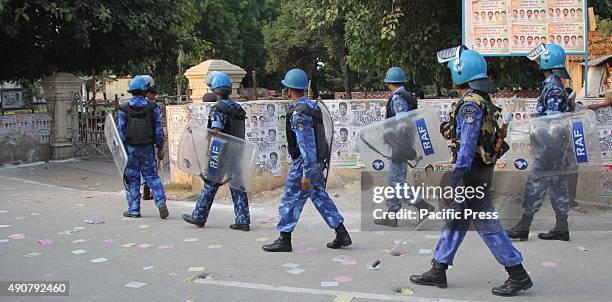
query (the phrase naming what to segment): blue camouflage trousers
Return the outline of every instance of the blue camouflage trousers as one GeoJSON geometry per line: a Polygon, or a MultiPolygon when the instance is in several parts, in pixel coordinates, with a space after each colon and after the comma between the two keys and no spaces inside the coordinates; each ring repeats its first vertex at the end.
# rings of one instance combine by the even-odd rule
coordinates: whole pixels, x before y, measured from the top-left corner
{"type": "Polygon", "coordinates": [[[157,161],[155,154],[155,149],[151,146],[140,147],[130,146],[126,146],[128,154],[128,159],[125,174],[125,178],[127,185],[126,198],[128,202],[128,212],[133,214],[140,213],[140,203],[141,195],[140,191],[141,183],[141,174],[151,191],[157,207],[159,207],[166,204],[166,197],[161,179],[158,174],[157,161]]]}
{"type": "MultiPolygon", "coordinates": [[[[390,187],[394,187],[399,184],[402,188],[407,181],[408,163],[397,164],[390,162],[388,176],[388,182],[390,187]]],[[[401,209],[404,202],[408,203],[413,204],[417,204],[424,201],[420,195],[417,195],[416,198],[412,195],[412,190],[408,189],[407,194],[407,198],[397,198],[397,197],[389,199],[386,202],[388,209],[393,212],[397,212],[401,209]],[[414,197],[414,203],[412,202],[414,197]]]]}
{"type": "Polygon", "coordinates": [[[325,190],[324,185],[323,168],[320,163],[316,163],[312,174],[317,176],[311,180],[312,189],[306,191],[301,188],[301,180],[303,173],[303,160],[299,158],[292,163],[292,165],[286,179],[286,184],[279,207],[279,213],[280,219],[276,229],[280,232],[293,232],[307,199],[311,199],[315,207],[330,228],[334,229],[338,227],[344,220],[338,209],[325,190]]]}
{"type": "Polygon", "coordinates": [[[547,193],[549,193],[550,201],[555,213],[567,215],[570,209],[570,194],[566,176],[565,175],[545,176],[538,176],[531,174],[528,179],[525,189],[523,203],[523,207],[526,212],[533,215],[539,211],[543,204],[544,199],[547,193]]]}
{"type": "MultiPolygon", "coordinates": [[[[435,250],[434,259],[441,263],[452,265],[456,253],[466,235],[471,223],[473,223],[480,236],[496,259],[498,263],[506,267],[511,267],[522,263],[523,259],[521,254],[513,245],[506,232],[498,219],[466,219],[462,215],[461,219],[446,220],[441,232],[441,235],[435,250]]],[[[477,199],[467,200],[462,203],[453,202],[448,206],[447,210],[458,211],[464,211],[467,207],[475,212],[493,213],[495,211],[488,193],[487,193],[483,199],[477,199]]]]}
{"type": "MultiPolygon", "coordinates": [[[[197,201],[194,209],[191,216],[199,223],[206,223],[209,214],[216,194],[221,184],[219,184],[204,180],[205,184],[201,195],[197,201]]],[[[250,218],[247,193],[233,188],[230,188],[232,199],[234,204],[235,222],[237,224],[250,224],[250,218]]]]}

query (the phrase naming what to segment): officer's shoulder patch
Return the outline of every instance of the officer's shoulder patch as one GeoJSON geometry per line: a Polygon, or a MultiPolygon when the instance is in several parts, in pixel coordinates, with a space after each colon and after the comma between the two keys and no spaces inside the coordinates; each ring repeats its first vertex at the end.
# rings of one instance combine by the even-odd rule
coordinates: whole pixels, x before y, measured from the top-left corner
{"type": "Polygon", "coordinates": [[[476,104],[472,103],[465,103],[461,108],[459,112],[459,115],[464,117],[466,122],[470,124],[474,122],[476,119],[476,115],[480,113],[479,107],[476,104]]]}

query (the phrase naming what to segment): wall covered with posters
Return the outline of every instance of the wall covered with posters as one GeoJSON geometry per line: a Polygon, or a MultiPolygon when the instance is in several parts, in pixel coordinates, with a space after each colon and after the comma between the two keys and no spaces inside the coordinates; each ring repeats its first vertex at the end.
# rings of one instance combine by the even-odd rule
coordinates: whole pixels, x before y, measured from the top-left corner
{"type": "Polygon", "coordinates": [[[47,160],[51,158],[50,140],[52,120],[50,116],[45,112],[40,114],[30,114],[4,115],[0,116],[0,156],[0,164],[11,163],[24,162],[40,160],[47,160]]]}
{"type": "MultiPolygon", "coordinates": [[[[288,155],[285,129],[287,101],[259,101],[255,102],[240,103],[247,112],[246,133],[247,140],[258,145],[257,173],[281,178],[286,171],[281,164],[290,162],[288,155]]],[[[334,120],[334,142],[332,158],[332,165],[337,167],[350,168],[358,168],[363,166],[360,160],[359,151],[356,144],[359,131],[366,125],[382,121],[385,115],[385,106],[386,100],[324,100],[334,120]]],[[[206,125],[211,103],[198,103],[189,105],[167,106],[169,146],[171,164],[176,161],[176,149],[181,132],[190,119],[206,125]]],[[[612,171],[612,108],[596,110],[599,126],[600,140],[603,154],[605,171],[612,171]]],[[[495,103],[505,112],[512,111],[514,120],[529,119],[535,108],[536,99],[496,99],[495,103]]],[[[441,121],[448,121],[450,111],[455,108],[456,99],[428,99],[419,101],[419,106],[435,108],[441,121]]],[[[437,170],[448,170],[452,168],[451,164],[440,163],[433,168],[437,170]]],[[[528,146],[514,146],[527,152],[528,146]]],[[[611,184],[601,183],[602,191],[611,184]]],[[[584,101],[586,105],[597,101],[584,101]]],[[[504,164],[502,159],[499,164],[504,164]]]]}

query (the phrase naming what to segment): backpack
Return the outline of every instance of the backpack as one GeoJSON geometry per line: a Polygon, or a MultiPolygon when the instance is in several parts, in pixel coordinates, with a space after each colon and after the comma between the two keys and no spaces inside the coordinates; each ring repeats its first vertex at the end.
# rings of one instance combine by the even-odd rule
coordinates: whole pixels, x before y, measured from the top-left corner
{"type": "Polygon", "coordinates": [[[129,105],[129,101],[122,103],[118,108],[125,113],[127,118],[126,125],[126,139],[125,143],[129,145],[140,146],[151,145],[155,143],[156,139],[156,122],[153,110],[157,107],[156,103],[149,100],[147,100],[147,106],[136,110],[129,105]]]}

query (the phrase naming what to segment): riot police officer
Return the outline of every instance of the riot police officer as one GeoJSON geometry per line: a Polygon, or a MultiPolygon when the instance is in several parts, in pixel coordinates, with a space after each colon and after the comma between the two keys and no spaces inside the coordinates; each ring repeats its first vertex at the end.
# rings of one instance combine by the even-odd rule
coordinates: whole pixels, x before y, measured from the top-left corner
{"type": "Polygon", "coordinates": [[[164,139],[160,108],[152,101],[146,99],[145,95],[149,89],[146,79],[141,76],[137,76],[129,82],[128,92],[132,94],[132,99],[119,105],[118,126],[118,131],[125,146],[128,158],[125,176],[128,189],[125,194],[128,201],[128,210],[122,214],[126,217],[140,218],[140,199],[141,173],[144,178],[146,184],[152,190],[153,196],[161,218],[164,219],[168,217],[169,213],[166,203],[166,198],[162,182],[158,174],[156,154],[156,148],[158,158],[164,158],[164,139]]]}
{"type": "MultiPolygon", "coordinates": [[[[237,137],[241,139],[245,139],[245,125],[246,113],[242,107],[237,103],[229,98],[232,92],[232,82],[230,77],[226,73],[217,72],[209,81],[209,86],[216,95],[218,100],[209,111],[208,128],[216,132],[220,132],[237,137]]],[[[187,222],[201,228],[204,227],[211,209],[216,194],[221,184],[215,183],[204,179],[205,184],[201,195],[196,203],[195,208],[191,214],[183,214],[182,218],[187,222]]],[[[234,205],[235,219],[235,223],[230,225],[230,229],[246,231],[250,231],[250,217],[248,203],[248,197],[245,191],[234,188],[230,188],[231,195],[234,205]]]]}
{"type": "MultiPolygon", "coordinates": [[[[404,70],[400,67],[391,67],[387,72],[384,80],[392,94],[388,100],[386,106],[386,119],[392,118],[406,113],[410,111],[418,109],[418,104],[416,99],[413,94],[407,91],[404,87],[406,81],[404,70]]],[[[385,141],[393,147],[388,178],[389,187],[403,186],[406,182],[409,164],[409,160],[418,161],[415,150],[408,146],[413,138],[409,137],[395,137],[391,141],[385,137],[385,141]],[[416,156],[408,156],[413,153],[416,156]]],[[[412,196],[406,196],[408,200],[414,200],[414,205],[417,210],[425,209],[432,212],[435,208],[424,200],[419,195],[415,198],[412,196]]],[[[390,212],[398,212],[402,206],[402,199],[396,197],[385,201],[390,212]]],[[[398,223],[397,219],[393,215],[393,218],[375,219],[375,224],[397,227],[398,223]]],[[[412,190],[407,191],[412,193],[412,190]]]]}
{"type": "MultiPolygon", "coordinates": [[[[492,289],[493,295],[511,296],[522,290],[528,290],[532,285],[532,281],[522,265],[522,255],[512,244],[498,219],[492,217],[495,212],[488,190],[498,153],[495,149],[495,144],[500,134],[500,128],[497,122],[502,110],[493,104],[489,95],[498,89],[487,77],[487,63],[481,54],[461,46],[458,50],[440,52],[455,54],[451,57],[439,59],[440,62],[448,61],[448,67],[451,71],[453,82],[463,96],[455,108],[450,114],[450,121],[441,127],[443,135],[447,138],[453,155],[451,159],[455,165],[451,174],[448,185],[453,188],[462,186],[465,191],[470,187],[476,190],[484,190],[483,198],[467,198],[462,203],[455,199],[449,204],[446,210],[460,215],[446,220],[432,260],[432,268],[421,275],[414,275],[409,278],[414,284],[436,286],[440,288],[447,288],[446,269],[452,264],[456,253],[468,230],[470,224],[473,223],[481,237],[500,264],[504,266],[509,275],[504,284],[492,289]],[[488,219],[464,216],[466,209],[490,215],[488,219]]],[[[506,144],[504,150],[509,149],[506,144]]]]}
{"type": "MultiPolygon", "coordinates": [[[[158,92],[154,82],[154,80],[151,76],[147,75],[143,75],[142,77],[146,80],[148,88],[146,92],[145,96],[149,101],[156,102],[156,96],[158,92]]],[[[142,199],[145,200],[152,200],[153,198],[152,194],[150,189],[145,182],[144,184],[143,182],[142,199]]],[[[163,158],[158,158],[158,162],[159,161],[163,160],[163,158]]]]}
{"type": "Polygon", "coordinates": [[[287,176],[286,183],[279,207],[280,220],[276,228],[280,233],[280,237],[272,243],[263,246],[263,250],[269,252],[292,252],[291,236],[307,199],[311,199],[315,207],[330,228],[335,229],[336,237],[333,241],[327,244],[328,248],[336,249],[348,246],[352,244],[351,238],[343,223],[344,219],[325,190],[324,177],[324,161],[328,156],[332,146],[326,140],[321,111],[317,104],[303,95],[308,86],[308,77],[302,69],[293,69],[288,71],[282,83],[288,90],[288,95],[293,101],[287,110],[286,129],[289,153],[293,161],[289,172],[287,176]]]}
{"type": "MultiPolygon", "coordinates": [[[[567,181],[565,175],[544,175],[530,174],[525,189],[523,203],[524,211],[520,220],[517,225],[508,230],[508,234],[512,239],[528,240],[529,231],[534,214],[538,212],[542,205],[547,193],[549,194],[551,203],[555,212],[556,224],[549,232],[537,234],[539,238],[545,240],[556,240],[569,241],[568,214],[571,207],[570,202],[570,195],[567,181]]],[[[555,44],[545,44],[546,49],[540,56],[539,61],[540,68],[545,77],[533,116],[534,118],[568,112],[568,96],[561,79],[569,79],[570,77],[565,67],[566,55],[562,47],[555,44]]],[[[562,152],[563,148],[549,148],[553,145],[547,143],[535,147],[536,151],[539,149],[552,151],[551,152],[541,151],[534,162],[534,172],[542,172],[540,170],[564,170],[563,156],[568,156],[562,152]]],[[[561,134],[551,134],[551,140],[564,140],[569,141],[569,136],[561,134]]],[[[535,129],[543,133],[549,129],[535,129]]]]}

